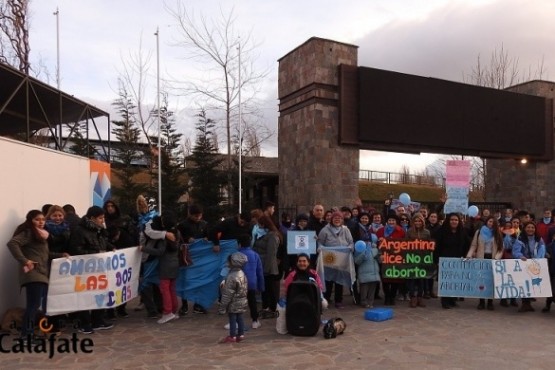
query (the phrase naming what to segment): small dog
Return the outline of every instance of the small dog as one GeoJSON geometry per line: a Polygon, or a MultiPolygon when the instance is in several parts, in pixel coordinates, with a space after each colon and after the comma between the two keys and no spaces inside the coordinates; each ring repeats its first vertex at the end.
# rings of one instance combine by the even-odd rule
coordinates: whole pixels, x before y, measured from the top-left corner
{"type": "Polygon", "coordinates": [[[325,324],[323,330],[324,338],[327,339],[335,338],[338,335],[343,334],[346,328],[346,324],[344,320],[340,318],[332,318],[325,324]]]}
{"type": "Polygon", "coordinates": [[[0,329],[5,332],[9,332],[14,333],[18,332],[22,326],[23,318],[25,310],[21,308],[9,308],[4,314],[0,325],[0,329]]]}

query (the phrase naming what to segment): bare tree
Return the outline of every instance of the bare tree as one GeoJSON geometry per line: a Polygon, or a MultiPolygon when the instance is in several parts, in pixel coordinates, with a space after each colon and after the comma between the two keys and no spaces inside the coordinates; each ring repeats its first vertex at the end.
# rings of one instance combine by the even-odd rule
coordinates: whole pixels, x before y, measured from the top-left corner
{"type": "MultiPolygon", "coordinates": [[[[185,58],[201,63],[204,77],[195,81],[188,78],[188,83],[180,87],[185,93],[204,100],[202,106],[210,107],[223,110],[227,145],[227,168],[230,172],[232,168],[232,126],[237,125],[237,110],[238,94],[241,89],[242,103],[242,114],[247,115],[257,113],[257,106],[255,96],[261,79],[267,75],[266,71],[258,72],[255,67],[256,52],[257,44],[251,39],[251,33],[241,34],[235,28],[236,20],[232,10],[227,14],[220,9],[218,16],[210,19],[201,14],[198,18],[179,0],[173,9],[167,6],[167,10],[177,23],[181,38],[175,42],[174,46],[183,48],[187,53],[185,58]],[[242,75],[239,81],[239,69],[242,75]]],[[[231,175],[227,185],[231,188],[231,175]]]]}
{"type": "Polygon", "coordinates": [[[27,15],[28,7],[28,0],[0,0],[0,62],[6,63],[15,67],[20,71],[28,75],[30,68],[29,57],[30,53],[28,21],[27,15]]]}
{"type": "MultiPolygon", "coordinates": [[[[531,66],[526,71],[519,68],[519,58],[510,56],[508,52],[501,43],[501,46],[493,51],[488,65],[482,65],[480,56],[478,54],[476,66],[472,68],[471,73],[463,76],[463,81],[470,84],[497,89],[504,89],[510,86],[535,79],[542,79],[547,72],[544,67],[544,61],[543,56],[534,71],[531,66]]],[[[486,159],[477,157],[467,157],[471,162],[472,179],[471,186],[475,192],[480,194],[484,201],[486,200],[485,182],[486,174],[486,159]]]]}

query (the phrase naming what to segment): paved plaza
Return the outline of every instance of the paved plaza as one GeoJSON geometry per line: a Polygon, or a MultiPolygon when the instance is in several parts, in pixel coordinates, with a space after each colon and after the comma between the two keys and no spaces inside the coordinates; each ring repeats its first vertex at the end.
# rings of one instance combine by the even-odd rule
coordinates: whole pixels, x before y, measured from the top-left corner
{"type": "MultiPolygon", "coordinates": [[[[407,302],[398,302],[394,309],[394,319],[383,322],[371,322],[363,319],[364,309],[350,304],[339,310],[332,308],[324,312],[323,318],[342,317],[347,323],[346,333],[334,339],[324,339],[321,330],[316,337],[297,337],[276,334],[275,319],[262,320],[262,328],[248,330],[245,342],[230,344],[217,344],[228,332],[222,328],[227,321],[227,316],[218,315],[213,307],[207,315],[189,313],[184,317],[163,325],[156,324],[156,320],[146,318],[145,311],[134,311],[136,300],[129,304],[130,317],[117,319],[113,329],[88,335],[79,334],[79,338],[90,338],[94,340],[93,354],[56,354],[49,360],[47,354],[0,354],[0,369],[13,369],[338,369],[555,369],[555,313],[541,313],[543,298],[534,303],[537,312],[518,313],[515,308],[495,307],[495,311],[476,310],[477,300],[469,299],[459,303],[458,309],[442,310],[438,299],[429,299],[426,308],[409,308],[407,302]]],[[[350,303],[351,297],[345,295],[345,302],[350,303]]],[[[70,333],[66,332],[61,336],[70,338],[70,333]]]]}

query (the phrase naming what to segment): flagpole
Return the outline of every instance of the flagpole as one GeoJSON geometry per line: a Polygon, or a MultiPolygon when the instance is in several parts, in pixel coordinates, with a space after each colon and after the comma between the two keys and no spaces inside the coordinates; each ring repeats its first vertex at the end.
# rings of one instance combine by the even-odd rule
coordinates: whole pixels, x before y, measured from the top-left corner
{"type": "Polygon", "coordinates": [[[158,134],[158,144],[157,142],[158,150],[158,208],[159,214],[162,214],[162,176],[161,159],[162,155],[161,144],[161,122],[160,99],[160,71],[159,48],[159,28],[157,27],[155,35],[156,35],[156,43],[157,65],[157,112],[158,134]]]}
{"type": "Polygon", "coordinates": [[[239,151],[238,166],[239,170],[238,179],[238,195],[239,205],[238,210],[240,214],[242,211],[242,143],[243,139],[242,130],[242,117],[241,94],[241,47],[240,40],[239,38],[238,51],[238,82],[239,86],[238,95],[238,108],[239,128],[239,151]]]}

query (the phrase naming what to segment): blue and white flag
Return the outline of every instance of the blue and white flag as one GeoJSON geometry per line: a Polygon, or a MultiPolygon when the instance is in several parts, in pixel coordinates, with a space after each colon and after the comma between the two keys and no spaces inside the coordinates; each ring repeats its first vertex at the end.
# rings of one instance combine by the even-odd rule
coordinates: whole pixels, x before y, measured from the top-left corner
{"type": "Polygon", "coordinates": [[[339,247],[330,247],[322,246],[318,256],[317,267],[317,271],[322,281],[333,281],[339,284],[349,286],[349,288],[356,279],[356,275],[354,266],[353,255],[349,247],[337,246],[339,247]]]}
{"type": "Polygon", "coordinates": [[[221,271],[226,265],[228,256],[238,251],[238,245],[236,240],[220,240],[220,253],[214,253],[212,249],[214,243],[200,239],[189,245],[189,250],[193,263],[192,265],[180,268],[180,274],[176,283],[176,293],[180,298],[197,303],[207,310],[218,299],[219,293],[219,285],[222,280],[221,271]]]}

